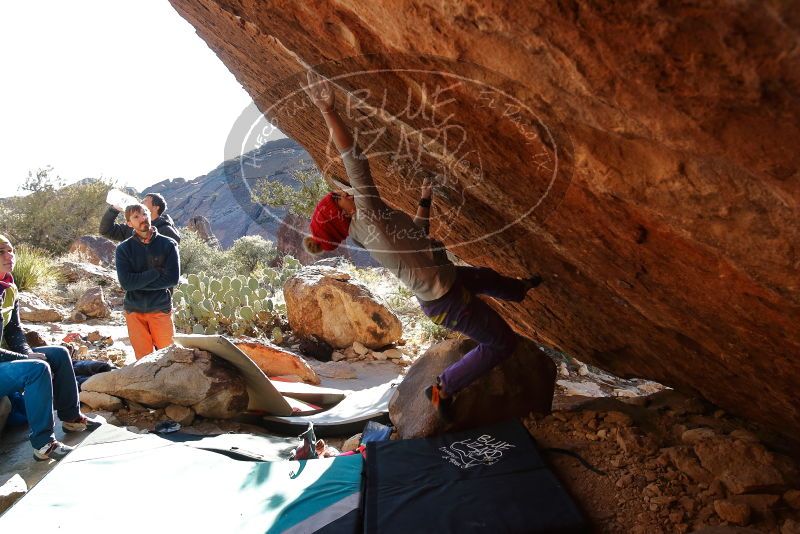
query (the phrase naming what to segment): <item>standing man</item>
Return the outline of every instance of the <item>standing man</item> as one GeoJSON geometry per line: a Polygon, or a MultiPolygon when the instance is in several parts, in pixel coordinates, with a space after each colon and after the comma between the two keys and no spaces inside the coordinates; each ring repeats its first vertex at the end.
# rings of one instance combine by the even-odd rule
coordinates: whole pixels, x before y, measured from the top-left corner
{"type": "MultiPolygon", "coordinates": [[[[180,243],[181,237],[171,217],[166,213],[167,207],[167,203],[163,196],[157,193],[150,193],[144,197],[142,204],[147,207],[150,214],[151,225],[158,229],[159,233],[174,240],[176,243],[180,243]]],[[[118,224],[114,222],[122,209],[116,206],[109,206],[108,210],[102,217],[99,228],[99,232],[103,236],[116,241],[122,241],[132,236],[134,232],[132,228],[126,224],[118,224]]]]}
{"type": "Polygon", "coordinates": [[[436,323],[465,334],[480,344],[446,369],[425,392],[442,419],[450,420],[453,396],[513,354],[520,338],[494,309],[476,297],[481,294],[508,301],[521,302],[529,290],[543,282],[538,274],[523,280],[506,277],[488,268],[455,266],[450,262],[441,246],[428,237],[427,233],[431,196],[430,183],[424,183],[415,220],[403,212],[389,207],[382,199],[371,175],[368,162],[354,142],[353,137],[336,111],[333,89],[328,81],[309,71],[307,93],[322,114],[334,143],[341,154],[351,185],[350,192],[331,192],[318,203],[311,221],[311,235],[304,240],[305,249],[313,254],[335,249],[349,236],[368,251],[372,257],[389,270],[415,294],[425,314],[436,323]]]}
{"type": "Polygon", "coordinates": [[[116,269],[120,284],[125,291],[124,306],[129,337],[137,360],[154,351],[172,344],[174,333],[171,290],[179,281],[180,270],[178,246],[174,240],[160,234],[150,221],[150,211],[145,204],[136,204],[125,207],[125,219],[133,235],[118,245],[116,251],[116,269]]]}
{"type": "Polygon", "coordinates": [[[30,431],[29,438],[32,445],[34,458],[41,461],[61,459],[74,449],[55,439],[53,409],[57,410],[64,432],[79,432],[99,427],[102,422],[88,418],[80,412],[77,385],[71,359],[67,350],[60,346],[38,347],[35,353],[28,344],[20,323],[18,293],[12,274],[15,262],[15,256],[12,244],[5,236],[0,235],[0,301],[2,305],[2,322],[0,326],[0,339],[6,348],[0,349],[0,397],[22,390],[30,431]]]}

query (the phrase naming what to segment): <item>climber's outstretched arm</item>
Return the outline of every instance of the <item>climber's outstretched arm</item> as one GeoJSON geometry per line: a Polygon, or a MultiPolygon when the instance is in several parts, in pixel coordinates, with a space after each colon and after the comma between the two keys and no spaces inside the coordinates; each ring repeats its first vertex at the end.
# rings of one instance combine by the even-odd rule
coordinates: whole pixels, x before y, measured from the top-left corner
{"type": "Polygon", "coordinates": [[[308,85],[304,88],[309,97],[316,107],[321,111],[335,145],[341,154],[352,148],[354,141],[351,133],[342,120],[335,108],[335,96],[333,88],[328,80],[313,71],[309,70],[307,75],[308,81],[308,85]]]}

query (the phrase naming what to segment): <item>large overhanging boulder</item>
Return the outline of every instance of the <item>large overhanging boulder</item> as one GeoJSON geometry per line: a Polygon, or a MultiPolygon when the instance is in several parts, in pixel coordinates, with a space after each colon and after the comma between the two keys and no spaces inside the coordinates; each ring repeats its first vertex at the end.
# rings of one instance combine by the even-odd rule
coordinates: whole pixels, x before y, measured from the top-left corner
{"type": "MultiPolygon", "coordinates": [[[[369,151],[378,187],[388,203],[412,212],[423,173],[447,174],[434,200],[433,233],[463,260],[517,276],[541,270],[547,282],[522,304],[497,306],[521,332],[620,375],[644,377],[701,394],[726,409],[761,421],[790,436],[800,437],[800,406],[795,400],[800,384],[800,256],[800,151],[796,150],[800,132],[800,8],[794,2],[699,2],[628,4],[571,2],[464,3],[288,1],[170,0],[283,132],[302,142],[322,168],[342,175],[320,116],[296,89],[306,64],[335,79],[341,108],[369,151]],[[342,107],[345,92],[364,99],[342,107]],[[404,150],[420,172],[395,155],[404,150]]],[[[263,130],[238,124],[231,145],[248,146],[243,132],[263,130]]]]}

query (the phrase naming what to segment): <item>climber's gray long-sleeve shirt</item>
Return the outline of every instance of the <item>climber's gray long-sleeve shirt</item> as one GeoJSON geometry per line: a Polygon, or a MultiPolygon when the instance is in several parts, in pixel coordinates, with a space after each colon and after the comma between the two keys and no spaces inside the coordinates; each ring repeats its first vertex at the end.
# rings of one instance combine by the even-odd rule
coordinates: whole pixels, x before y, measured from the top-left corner
{"type": "Polygon", "coordinates": [[[455,281],[456,273],[454,265],[448,260],[443,249],[429,238],[423,228],[414,223],[410,216],[385,204],[379,195],[370,171],[367,160],[356,147],[341,155],[352,187],[347,191],[354,195],[357,211],[350,224],[350,236],[367,250],[374,259],[389,270],[422,301],[436,300],[449,291],[455,281]]]}

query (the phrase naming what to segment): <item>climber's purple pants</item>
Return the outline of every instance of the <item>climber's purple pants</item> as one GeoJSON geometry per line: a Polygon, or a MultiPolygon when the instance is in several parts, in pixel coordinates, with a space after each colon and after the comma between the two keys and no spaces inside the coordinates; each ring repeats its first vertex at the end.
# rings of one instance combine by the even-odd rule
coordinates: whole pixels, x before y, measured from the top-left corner
{"type": "Polygon", "coordinates": [[[526,288],[523,281],[503,276],[488,268],[457,267],[457,279],[450,291],[435,301],[419,301],[423,311],[435,323],[464,334],[480,344],[458,361],[447,368],[440,377],[447,395],[456,393],[493,368],[511,355],[516,347],[519,338],[497,312],[475,296],[481,294],[507,301],[521,302],[525,298],[526,288]]]}

